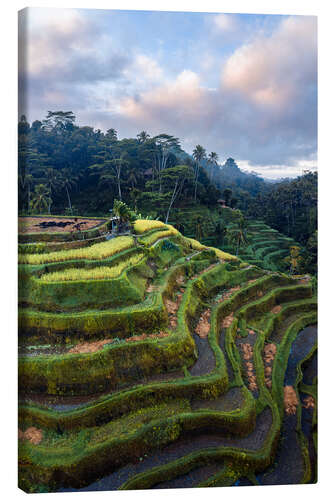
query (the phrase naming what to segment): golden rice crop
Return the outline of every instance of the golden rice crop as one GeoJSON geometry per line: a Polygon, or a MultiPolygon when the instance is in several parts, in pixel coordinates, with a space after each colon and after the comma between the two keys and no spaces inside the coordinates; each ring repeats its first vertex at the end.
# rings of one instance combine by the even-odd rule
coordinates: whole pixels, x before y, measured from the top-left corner
{"type": "Polygon", "coordinates": [[[45,254],[19,254],[19,264],[32,264],[36,265],[53,262],[61,262],[63,261],[80,259],[93,260],[105,259],[119,252],[134,246],[134,240],[132,236],[120,236],[111,240],[100,243],[97,243],[89,247],[58,251],[45,254]]]}
{"type": "Polygon", "coordinates": [[[141,241],[146,245],[151,245],[155,243],[158,240],[165,237],[178,235],[180,234],[174,227],[169,225],[164,225],[167,229],[164,231],[159,231],[145,237],[141,238],[141,241]]]}
{"type": "Polygon", "coordinates": [[[202,250],[208,249],[209,250],[214,250],[215,253],[218,258],[224,260],[229,261],[234,260],[238,260],[236,256],[233,255],[216,248],[212,247],[208,247],[202,244],[198,241],[194,239],[190,238],[186,238],[187,242],[189,242],[190,243],[192,248],[199,251],[202,250]]]}
{"type": "Polygon", "coordinates": [[[42,275],[40,280],[44,282],[75,281],[109,279],[117,278],[125,269],[136,264],[143,259],[142,253],[131,257],[111,267],[106,266],[89,269],[73,268],[42,275]]]}
{"type": "Polygon", "coordinates": [[[141,219],[143,220],[136,220],[134,224],[134,229],[136,233],[141,234],[147,231],[154,229],[166,227],[166,226],[163,222],[155,220],[147,220],[141,219]]]}

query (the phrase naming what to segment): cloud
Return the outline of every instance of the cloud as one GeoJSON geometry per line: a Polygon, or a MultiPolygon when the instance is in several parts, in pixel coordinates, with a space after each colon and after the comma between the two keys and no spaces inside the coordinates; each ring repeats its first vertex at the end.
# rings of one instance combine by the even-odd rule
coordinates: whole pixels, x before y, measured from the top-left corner
{"type": "Polygon", "coordinates": [[[230,33],[235,31],[238,30],[238,24],[235,17],[231,14],[218,14],[212,18],[213,25],[215,29],[216,32],[230,33]]]}
{"type": "Polygon", "coordinates": [[[119,112],[123,117],[127,117],[136,121],[148,120],[153,122],[158,121],[163,123],[166,120],[176,123],[181,119],[182,121],[195,118],[200,118],[205,111],[203,104],[205,100],[205,91],[201,89],[198,75],[194,72],[189,70],[183,70],[174,81],[170,81],[136,97],[130,97],[125,99],[120,103],[119,112]]]}
{"type": "MultiPolygon", "coordinates": [[[[285,170],[298,172],[301,162],[316,162],[317,136],[317,72],[316,19],[311,17],[284,17],[271,23],[272,29],[257,29],[260,21],[233,15],[203,15],[201,25],[182,24],[181,33],[175,22],[175,39],[170,25],[170,39],[152,38],[150,34],[141,32],[136,35],[134,29],[120,35],[114,27],[117,20],[111,15],[106,19],[90,11],[67,9],[32,9],[28,9],[28,29],[21,29],[21,35],[20,88],[25,87],[20,109],[34,119],[43,117],[48,109],[74,110],[81,124],[91,125],[105,130],[111,126],[117,129],[120,136],[132,136],[145,129],[152,135],[165,132],[179,137],[186,150],[191,152],[196,144],[201,144],[209,151],[216,151],[222,160],[230,155],[251,170],[272,168],[276,173],[280,164],[285,170]],[[243,30],[247,37],[238,37],[237,33],[243,30]],[[227,39],[234,42],[224,49],[227,39]],[[211,29],[215,34],[210,39],[211,29]]],[[[126,20],[133,19],[133,28],[139,22],[134,13],[127,14],[126,20]]],[[[164,14],[160,14],[161,27],[165,21],[164,14]]]]}
{"type": "Polygon", "coordinates": [[[316,19],[312,17],[289,17],[281,23],[280,27],[269,37],[259,36],[251,43],[244,45],[236,50],[228,60],[223,70],[222,77],[222,85],[225,89],[237,91],[257,104],[270,107],[283,108],[291,104],[293,100],[298,98],[299,90],[304,91],[304,86],[311,87],[316,83],[317,40],[316,29],[316,19]]]}

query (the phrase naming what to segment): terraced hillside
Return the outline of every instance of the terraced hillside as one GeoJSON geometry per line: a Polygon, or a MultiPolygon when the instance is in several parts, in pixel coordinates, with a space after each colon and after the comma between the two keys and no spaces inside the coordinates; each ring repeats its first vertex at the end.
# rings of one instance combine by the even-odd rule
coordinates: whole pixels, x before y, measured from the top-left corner
{"type": "Polygon", "coordinates": [[[107,240],[101,235],[81,241],[65,241],[54,243],[53,237],[44,237],[20,245],[19,262],[19,469],[20,488],[31,492],[216,486],[246,484],[277,484],[314,482],[316,478],[316,344],[316,299],[309,279],[294,279],[282,273],[269,271],[181,235],[177,230],[158,221],[139,220],[134,223],[134,232],[107,240]]]}
{"type": "MultiPolygon", "coordinates": [[[[247,243],[239,248],[239,256],[241,259],[265,269],[285,272],[288,268],[288,264],[283,260],[288,257],[290,246],[301,246],[294,239],[284,235],[266,224],[260,220],[248,220],[246,225],[247,243]]],[[[226,230],[231,230],[237,227],[237,223],[242,213],[238,210],[233,210],[227,207],[216,210],[210,210],[206,207],[199,206],[198,208],[190,207],[181,211],[174,210],[173,221],[181,227],[183,234],[188,237],[195,238],[198,218],[201,218],[202,233],[201,242],[206,245],[215,246],[229,253],[236,253],[236,247],[229,244],[227,235],[219,238],[217,230],[219,224],[222,222],[226,230]]],[[[306,251],[302,248],[302,252],[306,251]]]]}
{"type": "MultiPolygon", "coordinates": [[[[283,271],[288,269],[288,266],[284,260],[289,254],[289,250],[291,246],[300,246],[295,240],[280,233],[276,230],[270,227],[261,221],[257,220],[248,222],[247,230],[248,244],[245,248],[241,247],[239,253],[240,258],[260,267],[274,271],[283,271]]],[[[223,248],[230,251],[232,247],[224,246],[223,248]]],[[[230,223],[228,227],[232,228],[234,223],[230,223]]]]}

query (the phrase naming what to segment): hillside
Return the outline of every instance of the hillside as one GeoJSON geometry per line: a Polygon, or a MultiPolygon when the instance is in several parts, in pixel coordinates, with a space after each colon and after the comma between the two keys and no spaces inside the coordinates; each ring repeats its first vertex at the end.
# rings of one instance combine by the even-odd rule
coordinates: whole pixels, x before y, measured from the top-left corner
{"type": "Polygon", "coordinates": [[[48,218],[44,230],[33,230],[38,222],[21,219],[19,239],[19,451],[20,487],[28,492],[160,488],[249,484],[277,484],[314,482],[316,478],[317,393],[316,389],[317,303],[310,277],[291,276],[278,272],[277,255],[284,256],[283,237],[260,222],[252,222],[251,248],[237,256],[185,236],[172,226],[153,220],[135,220],[132,230],[110,238],[110,222],[104,218],[48,218]],[[73,232],[71,227],[86,221],[79,231],[73,232]]]}

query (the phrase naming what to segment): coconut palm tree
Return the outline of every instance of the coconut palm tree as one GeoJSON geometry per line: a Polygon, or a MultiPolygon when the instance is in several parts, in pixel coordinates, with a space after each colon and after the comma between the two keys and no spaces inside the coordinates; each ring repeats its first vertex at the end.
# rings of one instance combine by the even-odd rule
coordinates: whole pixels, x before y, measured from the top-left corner
{"type": "Polygon", "coordinates": [[[33,210],[39,210],[39,213],[41,213],[43,208],[48,208],[52,204],[52,200],[50,196],[50,192],[48,188],[48,187],[43,184],[38,184],[35,188],[34,194],[33,198],[31,202],[31,206],[33,210]]]}
{"type": "Polygon", "coordinates": [[[196,239],[199,241],[203,238],[205,230],[204,225],[204,220],[202,216],[200,214],[196,219],[196,239]]]}
{"type": "Polygon", "coordinates": [[[237,223],[236,227],[234,227],[227,229],[227,233],[226,234],[229,244],[237,245],[236,246],[236,256],[238,256],[239,250],[241,246],[245,246],[248,242],[247,231],[247,224],[244,218],[241,218],[237,223]]]}
{"type": "Polygon", "coordinates": [[[193,157],[195,160],[195,184],[194,195],[194,199],[196,202],[197,192],[197,187],[199,171],[200,164],[206,157],[206,151],[201,145],[197,145],[193,151],[193,157]]]}
{"type": "Polygon", "coordinates": [[[217,166],[219,157],[218,158],[218,154],[215,152],[211,152],[208,156],[208,162],[210,166],[210,181],[212,180],[213,176],[213,170],[214,166],[217,166]]]}
{"type": "Polygon", "coordinates": [[[137,137],[139,143],[145,143],[150,137],[150,135],[145,131],[143,131],[138,134],[137,134],[136,138],[137,137]]]}
{"type": "Polygon", "coordinates": [[[77,185],[79,178],[78,176],[74,175],[73,171],[69,168],[65,168],[61,170],[61,183],[62,187],[64,187],[66,191],[68,202],[70,212],[73,214],[72,205],[71,203],[70,192],[73,187],[77,185]]]}
{"type": "Polygon", "coordinates": [[[127,182],[131,184],[131,187],[133,191],[135,185],[137,184],[138,180],[138,172],[136,168],[131,168],[128,173],[127,180],[127,182]]]}
{"type": "MultiPolygon", "coordinates": [[[[61,178],[59,172],[53,168],[47,168],[45,174],[46,185],[50,191],[50,195],[52,196],[52,192],[55,192],[61,185],[61,178]]],[[[48,208],[48,212],[50,215],[50,204],[48,208]]]]}
{"type": "Polygon", "coordinates": [[[24,175],[20,173],[18,177],[19,184],[19,188],[21,188],[24,192],[26,189],[27,193],[27,212],[29,212],[31,203],[30,204],[31,196],[31,190],[33,186],[34,182],[34,177],[30,174],[26,174],[24,175]]]}
{"type": "Polygon", "coordinates": [[[127,156],[127,153],[122,153],[119,158],[112,159],[111,162],[115,170],[118,188],[118,194],[121,202],[122,198],[121,185],[121,182],[120,184],[121,178],[121,172],[123,167],[129,165],[129,161],[124,158],[127,156]]]}

